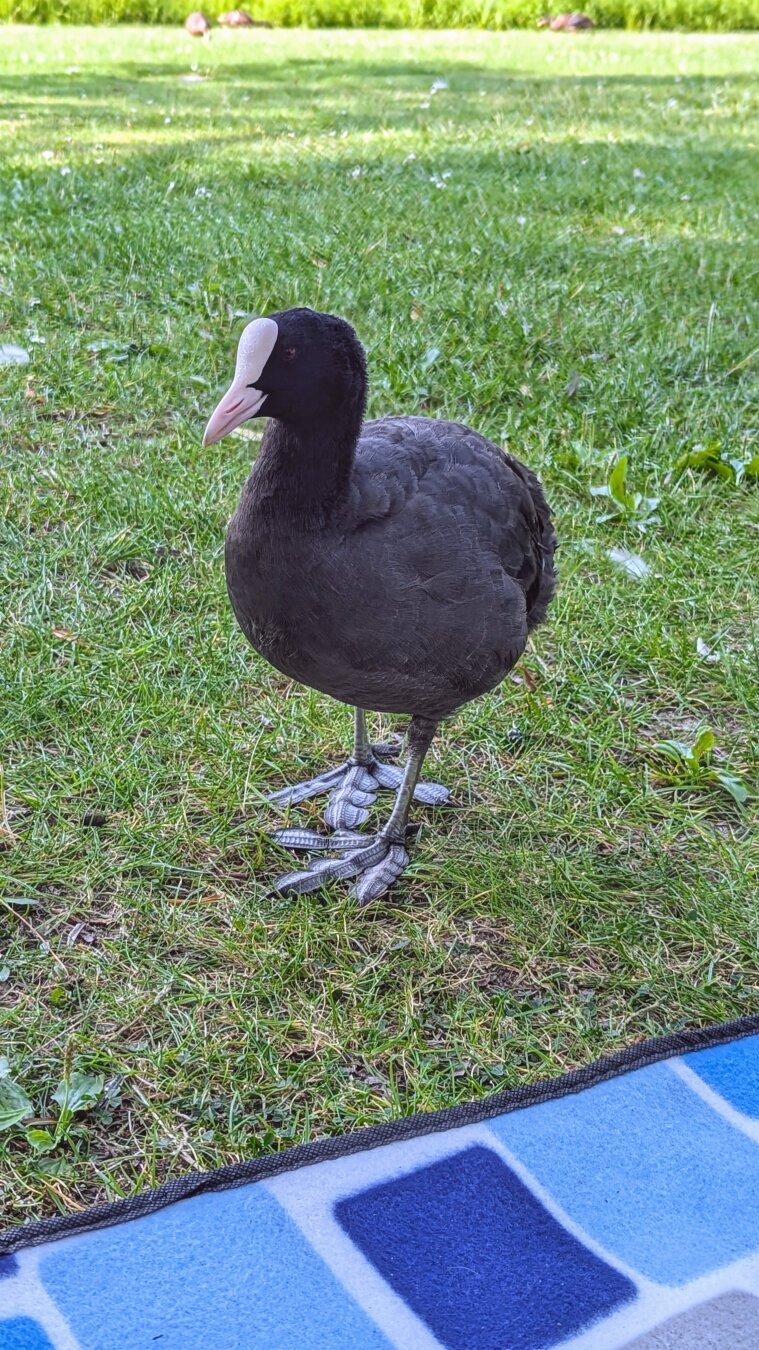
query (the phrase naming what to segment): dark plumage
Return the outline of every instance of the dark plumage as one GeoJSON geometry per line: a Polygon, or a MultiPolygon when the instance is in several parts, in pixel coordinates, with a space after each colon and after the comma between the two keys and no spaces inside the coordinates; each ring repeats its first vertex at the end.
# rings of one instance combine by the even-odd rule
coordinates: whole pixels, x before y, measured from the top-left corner
{"type": "MultiPolygon", "coordinates": [[[[241,342],[236,381],[209,423],[206,440],[213,441],[251,414],[269,417],[258,458],[229,527],[226,550],[227,584],[234,611],[248,640],[277,670],[356,708],[411,715],[410,762],[390,835],[402,854],[409,800],[437,722],[498,684],[521,656],[530,630],[543,620],[554,589],[554,533],[541,485],[531,471],[464,425],[419,417],[390,417],[363,423],[367,376],[362,348],[345,321],[305,310],[290,310],[250,326],[241,342]]],[[[327,821],[341,830],[361,823],[378,785],[400,786],[400,773],[377,761],[357,721],[357,746],[334,789],[327,821]]],[[[363,835],[337,836],[346,856],[284,879],[291,889],[309,889],[327,876],[367,873],[366,866],[343,870],[367,851],[363,835]]],[[[283,842],[317,847],[312,831],[282,831],[283,842]]],[[[277,796],[296,801],[309,794],[298,788],[277,796]]],[[[361,898],[374,898],[383,873],[361,898]]]]}
{"type": "Polygon", "coordinates": [[[375,711],[418,714],[436,721],[497,685],[522,654],[529,630],[544,618],[553,587],[553,538],[546,504],[535,476],[476,433],[459,424],[416,417],[394,417],[364,424],[346,490],[309,520],[285,505],[297,492],[298,471],[272,422],[229,530],[226,553],[229,594],[241,627],[254,647],[282,672],[343,702],[375,711]]]}

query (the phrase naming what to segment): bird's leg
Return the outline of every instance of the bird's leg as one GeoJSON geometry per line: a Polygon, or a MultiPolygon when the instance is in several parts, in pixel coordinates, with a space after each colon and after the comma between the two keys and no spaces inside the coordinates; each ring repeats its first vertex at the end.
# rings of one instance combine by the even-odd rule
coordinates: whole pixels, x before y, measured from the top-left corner
{"type": "Polygon", "coordinates": [[[375,761],[373,750],[368,738],[365,711],[357,706],[354,711],[354,743],[352,757],[347,761],[344,774],[338,785],[332,789],[324,815],[325,823],[333,830],[352,830],[367,819],[370,806],[374,803],[378,786],[372,771],[375,761]]]}
{"type": "Polygon", "coordinates": [[[374,760],[373,749],[369,741],[366,723],[366,715],[363,709],[356,707],[354,711],[354,743],[352,759],[355,764],[370,766],[374,760]]]}
{"type": "Polygon", "coordinates": [[[348,760],[337,768],[304,783],[278,791],[270,795],[269,800],[286,805],[293,805],[327,792],[331,795],[323,817],[327,824],[335,830],[351,830],[366,820],[369,808],[374,802],[379,785],[373,774],[373,767],[377,762],[367,734],[365,711],[356,707],[353,752],[348,760]]]}
{"type": "MultiPolygon", "coordinates": [[[[293,805],[324,793],[329,793],[329,799],[323,819],[332,830],[350,831],[365,822],[380,787],[398,791],[403,780],[403,772],[396,766],[383,761],[395,750],[391,745],[373,745],[369,740],[364,709],[356,708],[355,715],[353,752],[350,758],[340,766],[304,783],[282,789],[270,795],[268,800],[284,805],[293,805]]],[[[437,783],[418,783],[414,793],[416,800],[428,805],[444,804],[449,798],[448,789],[437,783]]],[[[312,837],[314,832],[294,831],[300,837],[307,833],[312,837]]]]}
{"type": "Polygon", "coordinates": [[[272,838],[290,848],[310,850],[330,848],[339,850],[342,856],[314,861],[307,870],[288,873],[277,880],[274,887],[281,893],[306,893],[319,888],[328,881],[357,877],[354,891],[359,903],[363,905],[381,896],[392,886],[408,863],[409,856],[405,846],[409,810],[414,797],[425,756],[434,736],[437,724],[425,718],[413,717],[409,729],[409,755],[391,814],[384,827],[372,839],[345,830],[326,840],[312,831],[285,830],[276,833],[272,838]]]}

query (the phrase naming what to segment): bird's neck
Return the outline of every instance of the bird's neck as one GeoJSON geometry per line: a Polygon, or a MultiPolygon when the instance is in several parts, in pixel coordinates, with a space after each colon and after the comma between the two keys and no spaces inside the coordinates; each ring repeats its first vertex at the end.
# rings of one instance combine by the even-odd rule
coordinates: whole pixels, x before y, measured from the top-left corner
{"type": "Polygon", "coordinates": [[[363,399],[351,407],[343,409],[341,418],[332,418],[328,427],[303,422],[291,423],[272,419],[266,426],[258,459],[248,481],[247,490],[258,510],[292,517],[321,526],[338,512],[347,497],[356,448],[363,419],[363,399]]]}

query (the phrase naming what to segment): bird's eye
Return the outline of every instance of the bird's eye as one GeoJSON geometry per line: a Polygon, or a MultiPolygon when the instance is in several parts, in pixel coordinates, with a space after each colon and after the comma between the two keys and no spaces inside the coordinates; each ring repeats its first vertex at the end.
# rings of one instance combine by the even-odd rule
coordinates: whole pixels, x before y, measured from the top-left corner
{"type": "Polygon", "coordinates": [[[291,363],[296,360],[298,353],[296,347],[288,347],[283,350],[283,360],[287,363],[291,363]]]}

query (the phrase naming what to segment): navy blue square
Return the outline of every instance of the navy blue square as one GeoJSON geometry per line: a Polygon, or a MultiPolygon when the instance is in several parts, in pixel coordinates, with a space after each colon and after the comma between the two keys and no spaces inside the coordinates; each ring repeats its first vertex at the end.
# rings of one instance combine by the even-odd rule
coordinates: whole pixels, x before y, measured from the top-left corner
{"type": "Polygon", "coordinates": [[[417,1171],[339,1201],[334,1207],[338,1222],[385,1279],[449,1350],[541,1350],[574,1335],[636,1296],[634,1284],[595,1255],[559,1224],[495,1152],[477,1145],[417,1171]]]}
{"type": "Polygon", "coordinates": [[[0,1255],[0,1279],[6,1278],[15,1274],[18,1268],[18,1264],[15,1256],[11,1255],[4,1256],[0,1255]]]}

